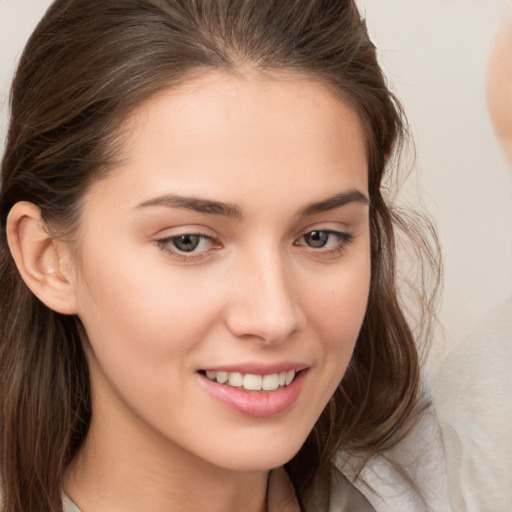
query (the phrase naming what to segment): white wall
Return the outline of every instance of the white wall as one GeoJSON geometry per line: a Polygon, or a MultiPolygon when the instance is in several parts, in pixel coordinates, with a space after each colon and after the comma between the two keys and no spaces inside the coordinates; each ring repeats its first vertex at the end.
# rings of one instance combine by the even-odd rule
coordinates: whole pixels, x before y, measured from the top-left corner
{"type": "MultiPolygon", "coordinates": [[[[454,345],[488,311],[512,293],[512,171],[508,170],[494,137],[487,115],[484,98],[484,82],[486,59],[492,37],[505,10],[511,6],[511,0],[358,0],[366,14],[371,33],[379,49],[381,61],[395,90],[405,105],[417,143],[417,171],[426,202],[437,219],[444,253],[446,276],[441,318],[446,330],[445,341],[439,340],[438,345],[444,348],[454,345]]],[[[0,138],[4,139],[7,120],[7,102],[8,88],[15,62],[29,33],[50,2],[46,0],[0,0],[0,138]]]]}
{"type": "Polygon", "coordinates": [[[8,96],[10,84],[17,60],[20,55],[26,41],[37,23],[51,2],[50,0],[0,0],[0,148],[3,148],[6,131],[8,104],[8,96]]]}

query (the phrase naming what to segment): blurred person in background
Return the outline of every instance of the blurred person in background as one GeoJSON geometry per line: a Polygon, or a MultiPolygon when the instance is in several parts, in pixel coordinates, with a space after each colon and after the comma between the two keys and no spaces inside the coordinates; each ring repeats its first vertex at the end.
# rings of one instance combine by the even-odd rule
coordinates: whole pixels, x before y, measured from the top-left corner
{"type": "MultiPolygon", "coordinates": [[[[434,400],[436,409],[442,428],[446,452],[450,501],[454,511],[461,512],[508,512],[512,510],[512,375],[509,368],[512,363],[512,296],[490,313],[447,357],[441,366],[435,385],[434,400]]],[[[512,169],[512,12],[499,30],[490,55],[487,78],[487,102],[494,129],[509,164],[512,169]]]]}

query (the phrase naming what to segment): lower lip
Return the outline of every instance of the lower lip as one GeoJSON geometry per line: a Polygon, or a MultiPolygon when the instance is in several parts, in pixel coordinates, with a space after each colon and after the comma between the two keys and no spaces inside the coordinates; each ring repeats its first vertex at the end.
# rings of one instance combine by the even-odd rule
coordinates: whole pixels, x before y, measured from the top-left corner
{"type": "Polygon", "coordinates": [[[284,412],[291,408],[296,402],[301,392],[307,371],[303,370],[297,374],[292,382],[288,386],[272,391],[246,391],[242,389],[221,384],[210,380],[200,373],[198,375],[202,383],[210,394],[229,408],[243,415],[253,417],[270,417],[284,412]]]}

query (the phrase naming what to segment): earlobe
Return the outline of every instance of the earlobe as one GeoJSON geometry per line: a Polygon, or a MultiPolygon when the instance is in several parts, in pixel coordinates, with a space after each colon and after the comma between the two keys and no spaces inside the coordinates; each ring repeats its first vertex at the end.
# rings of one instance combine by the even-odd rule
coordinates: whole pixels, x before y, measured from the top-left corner
{"type": "Polygon", "coordinates": [[[57,312],[64,314],[77,314],[77,305],[74,287],[70,278],[69,257],[69,251],[62,242],[53,239],[47,229],[41,217],[41,213],[38,207],[31,203],[22,201],[15,204],[8,215],[7,222],[7,238],[9,247],[22,278],[31,291],[46,305],[57,312]]]}

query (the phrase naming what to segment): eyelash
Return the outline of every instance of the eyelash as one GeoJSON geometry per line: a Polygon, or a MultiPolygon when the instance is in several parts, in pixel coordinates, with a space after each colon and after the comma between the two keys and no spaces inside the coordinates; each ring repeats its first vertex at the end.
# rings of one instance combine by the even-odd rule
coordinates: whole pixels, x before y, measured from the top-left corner
{"type": "MultiPolygon", "coordinates": [[[[203,233],[195,233],[191,232],[156,240],[155,242],[160,249],[173,257],[185,262],[197,260],[202,258],[217,250],[221,247],[221,242],[213,237],[203,233]],[[181,251],[175,247],[174,242],[184,237],[197,237],[204,241],[210,242],[212,246],[207,250],[200,252],[195,252],[195,248],[191,251],[181,251]]],[[[317,256],[329,258],[342,254],[346,249],[354,240],[354,235],[347,232],[343,232],[327,229],[316,229],[306,232],[299,236],[293,243],[294,246],[305,246],[317,256]],[[305,237],[315,233],[320,233],[336,237],[337,241],[334,247],[328,249],[312,247],[306,243],[300,243],[305,237]]]]}

